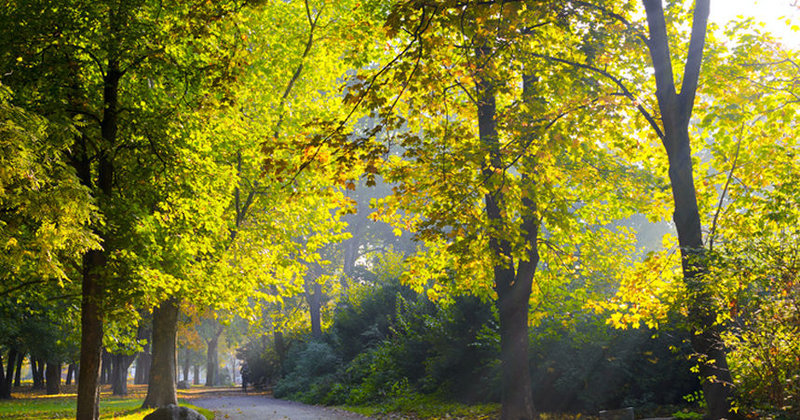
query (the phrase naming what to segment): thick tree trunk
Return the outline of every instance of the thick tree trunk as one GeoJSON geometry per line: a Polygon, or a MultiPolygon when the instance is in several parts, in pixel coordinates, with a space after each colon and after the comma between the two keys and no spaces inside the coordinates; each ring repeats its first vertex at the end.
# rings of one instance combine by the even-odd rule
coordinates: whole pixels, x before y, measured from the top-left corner
{"type": "Polygon", "coordinates": [[[691,159],[691,144],[688,130],[700,75],[709,9],[710,0],[696,0],[689,47],[679,94],[676,89],[662,0],[643,0],[647,16],[649,35],[648,47],[652,59],[657,89],[656,93],[664,131],[660,133],[669,162],[669,173],[674,201],[673,219],[676,226],[681,250],[683,278],[689,295],[687,306],[693,350],[697,354],[706,402],[708,407],[707,418],[712,419],[735,418],[740,417],[730,409],[733,394],[733,383],[727,364],[726,351],[719,336],[721,326],[714,325],[716,318],[705,278],[707,267],[691,159]]]}
{"type": "Polygon", "coordinates": [[[205,386],[210,387],[217,385],[218,379],[218,335],[214,335],[211,339],[207,341],[207,352],[206,381],[205,386]]]}
{"type": "Polygon", "coordinates": [[[113,395],[128,395],[127,383],[128,375],[128,370],[135,357],[135,356],[115,354],[111,356],[113,365],[111,379],[112,391],[113,395]]]}
{"type": "Polygon", "coordinates": [[[103,332],[103,322],[101,311],[102,290],[99,284],[100,278],[99,272],[105,265],[105,257],[101,251],[95,250],[86,253],[84,260],[84,273],[82,287],[81,334],[81,350],[79,366],[79,376],[76,420],[97,420],[99,416],[99,402],[100,390],[99,386],[103,332]]]}
{"type": "Polygon", "coordinates": [[[65,385],[70,385],[72,381],[76,366],[73,362],[68,365],[67,375],[65,381],[65,385]]]}
{"type": "Polygon", "coordinates": [[[61,374],[62,366],[60,362],[46,362],[46,395],[55,395],[60,393],[61,378],[61,374]]]}
{"type": "Polygon", "coordinates": [[[22,365],[24,361],[25,353],[23,352],[19,352],[18,355],[15,372],[14,379],[14,386],[16,387],[20,387],[21,385],[21,371],[22,365]]]}
{"type": "MultiPolygon", "coordinates": [[[[537,247],[538,223],[535,218],[535,204],[532,198],[523,199],[522,233],[529,251],[516,268],[512,254],[512,245],[506,237],[496,232],[489,232],[489,248],[499,260],[494,266],[495,290],[498,296],[496,304],[499,312],[502,373],[501,420],[529,420],[537,417],[533,401],[528,355],[528,310],[533,277],[539,259],[537,247]]],[[[504,218],[502,208],[506,205],[502,187],[503,181],[497,171],[503,167],[496,123],[495,87],[492,81],[480,76],[477,85],[479,134],[481,142],[489,151],[489,161],[481,170],[487,185],[494,190],[484,196],[486,214],[491,225],[498,228],[510,222],[504,218]]],[[[477,48],[476,54],[479,61],[487,60],[491,52],[488,48],[477,48]]],[[[525,91],[529,90],[531,86],[525,86],[525,91]]]]}
{"type": "Polygon", "coordinates": [[[173,297],[162,302],[158,307],[153,310],[152,359],[147,395],[143,404],[143,408],[162,407],[171,404],[177,404],[176,383],[176,353],[177,325],[179,309],[179,300],[173,297]]]}
{"type": "Polygon", "coordinates": [[[195,364],[194,366],[193,364],[193,379],[192,383],[195,385],[199,385],[200,383],[200,366],[199,364],[195,364]]]}
{"type": "MultiPolygon", "coordinates": [[[[525,285],[513,285],[508,291],[498,298],[497,305],[498,309],[501,344],[502,394],[502,419],[529,419],[535,417],[528,354],[529,339],[528,332],[528,300],[530,293],[530,284],[525,291],[525,285]]],[[[509,284],[508,280],[500,280],[509,284]]]]}

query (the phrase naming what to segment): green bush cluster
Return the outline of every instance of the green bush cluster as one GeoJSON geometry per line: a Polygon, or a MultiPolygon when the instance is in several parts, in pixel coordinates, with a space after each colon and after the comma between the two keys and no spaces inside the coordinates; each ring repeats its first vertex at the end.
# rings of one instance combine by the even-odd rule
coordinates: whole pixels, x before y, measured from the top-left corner
{"type": "MultiPolygon", "coordinates": [[[[450,305],[438,305],[395,281],[354,291],[338,305],[331,328],[319,339],[293,340],[273,390],[276,397],[329,405],[380,405],[384,407],[413,407],[431,399],[473,404],[500,401],[500,342],[497,315],[492,304],[470,296],[457,297],[450,305]]],[[[592,411],[630,406],[652,409],[657,405],[685,404],[683,397],[699,390],[699,382],[690,371],[689,349],[684,336],[663,330],[657,334],[651,330],[616,330],[608,327],[601,316],[583,315],[567,324],[559,317],[546,318],[531,330],[530,365],[537,408],[547,411],[592,411]]],[[[274,350],[263,348],[261,353],[249,351],[247,366],[275,366],[274,350]]],[[[272,378],[275,370],[263,369],[272,378]]]]}
{"type": "Polygon", "coordinates": [[[492,331],[495,317],[490,305],[472,297],[461,297],[447,307],[438,306],[395,281],[383,286],[357,291],[339,305],[332,328],[322,339],[294,343],[286,358],[283,377],[274,388],[274,396],[314,403],[359,405],[414,398],[419,394],[435,394],[470,402],[497,398],[496,393],[485,391],[499,389],[492,382],[496,380],[496,333],[492,331]]]}

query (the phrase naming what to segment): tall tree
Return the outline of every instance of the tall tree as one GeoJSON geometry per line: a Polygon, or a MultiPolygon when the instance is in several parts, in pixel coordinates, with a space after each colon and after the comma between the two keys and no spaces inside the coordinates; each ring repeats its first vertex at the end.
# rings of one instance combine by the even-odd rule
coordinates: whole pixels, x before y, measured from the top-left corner
{"type": "Polygon", "coordinates": [[[316,138],[346,148],[366,148],[367,171],[380,169],[388,181],[395,183],[393,195],[383,200],[375,216],[412,230],[428,248],[413,258],[405,280],[434,299],[461,293],[474,293],[494,300],[500,317],[503,374],[502,419],[534,418],[527,354],[530,303],[545,297],[533,291],[561,285],[585,267],[615,262],[592,255],[591,237],[606,230],[617,241],[629,240],[625,232],[613,233],[603,225],[651,202],[635,190],[636,181],[650,184],[656,179],[620,157],[627,153],[611,127],[620,122],[607,104],[616,87],[594,84],[553,58],[562,57],[588,61],[619,45],[601,42],[616,26],[598,15],[595,9],[569,5],[486,2],[463,4],[413,1],[395,3],[386,21],[392,55],[385,67],[355,77],[346,87],[345,102],[369,108],[378,121],[373,129],[354,124],[354,131],[338,131],[316,138]],[[386,154],[389,145],[400,145],[398,152],[386,154]],[[602,182],[610,174],[614,174],[615,183],[602,182]],[[580,31],[591,21],[592,31],[580,31]]]}
{"type": "Polygon", "coordinates": [[[720,338],[720,326],[716,324],[716,314],[711,303],[711,295],[706,280],[707,264],[694,178],[689,126],[697,92],[705,43],[710,0],[697,0],[692,15],[691,36],[679,92],[676,85],[672,64],[674,58],[670,52],[667,28],[662,2],[658,0],[643,0],[647,17],[649,32],[648,47],[655,72],[656,96],[663,131],[661,139],[669,161],[669,174],[674,202],[673,220],[677,230],[682,259],[683,279],[689,292],[687,305],[692,338],[692,347],[701,357],[699,363],[704,393],[708,406],[707,418],[715,419],[730,418],[737,415],[731,409],[731,400],[733,396],[733,382],[727,363],[725,348],[720,338]]]}

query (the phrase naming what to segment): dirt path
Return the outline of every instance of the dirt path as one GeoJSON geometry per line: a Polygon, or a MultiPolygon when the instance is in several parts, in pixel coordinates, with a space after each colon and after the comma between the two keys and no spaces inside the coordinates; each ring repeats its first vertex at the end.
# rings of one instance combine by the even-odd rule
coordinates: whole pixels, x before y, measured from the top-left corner
{"type": "Polygon", "coordinates": [[[246,395],[239,392],[238,395],[231,392],[222,394],[211,393],[193,398],[191,403],[198,406],[214,411],[218,420],[282,419],[293,420],[363,420],[368,418],[360,415],[344,411],[305,405],[300,403],[276,399],[262,394],[246,395]]]}

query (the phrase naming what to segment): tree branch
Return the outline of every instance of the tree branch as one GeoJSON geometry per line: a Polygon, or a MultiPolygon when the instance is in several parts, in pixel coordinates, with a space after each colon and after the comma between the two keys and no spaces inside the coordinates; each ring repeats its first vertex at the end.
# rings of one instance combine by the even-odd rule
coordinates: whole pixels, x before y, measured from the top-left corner
{"type": "Polygon", "coordinates": [[[688,120],[691,115],[698,83],[705,41],[707,24],[709,13],[709,6],[710,0],[697,0],[695,4],[689,48],[681,89],[679,96],[681,108],[682,118],[688,120]]]}

